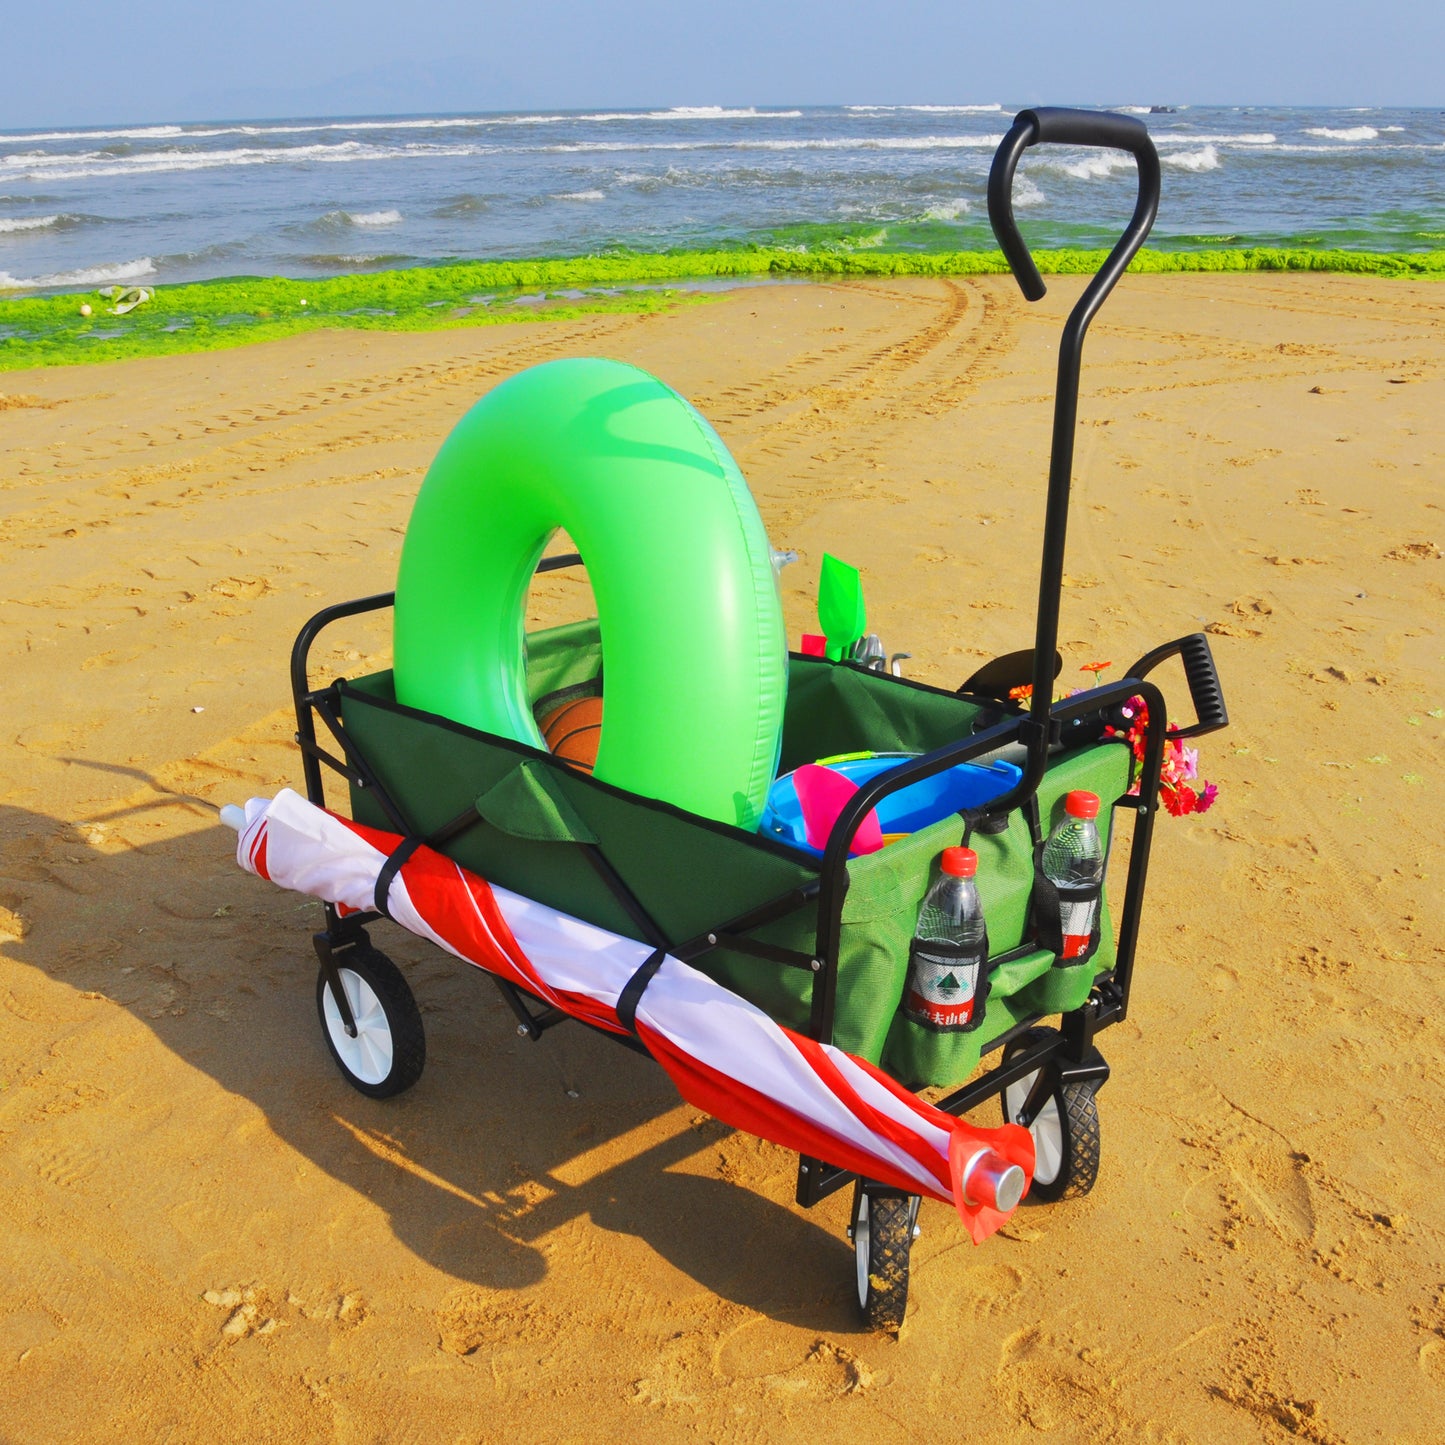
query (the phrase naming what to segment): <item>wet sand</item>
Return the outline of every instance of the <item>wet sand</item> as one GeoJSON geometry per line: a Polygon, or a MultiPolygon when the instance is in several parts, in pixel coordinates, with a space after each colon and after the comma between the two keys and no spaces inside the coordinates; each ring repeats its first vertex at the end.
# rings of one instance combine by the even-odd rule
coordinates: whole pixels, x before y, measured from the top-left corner
{"type": "MultiPolygon", "coordinates": [[[[824,547],[862,566],[874,625],[920,679],[953,686],[989,657],[1030,643],[1056,335],[1078,283],[1061,277],[1032,309],[1003,278],[755,287],[671,313],[423,335],[321,334],[225,353],[6,375],[0,385],[4,575],[0,630],[0,1434],[8,1441],[264,1438],[307,1441],[934,1439],[1418,1441],[1436,1440],[1445,1403],[1445,1032],[1440,1015],[1445,562],[1445,288],[1341,276],[1128,277],[1088,343],[1061,639],[1068,683],[1084,661],[1128,662],[1158,642],[1207,627],[1231,704],[1231,730],[1201,741],[1202,772],[1222,787],[1214,812],[1160,821],[1131,1019],[1100,1038],[1114,1073],[1100,1097],[1104,1167],[1088,1199],[1021,1209],[1004,1234],[975,1249],[942,1205],[924,1206],[908,1323],[896,1342],[857,1325],[844,1193],[809,1213],[792,1206],[793,1158],[680,1106],[660,1070],[576,1028],[522,1041],[487,981],[385,925],[374,935],[412,980],[429,1032],[428,1072],[404,1098],[374,1103],[347,1089],[327,1056],[314,1011],[313,905],[238,872],[216,806],[298,783],[285,661],[297,626],[323,604],[389,589],[412,497],[439,442],[475,397],[522,365],[569,354],[611,354],[654,370],[702,408],[740,460],[774,540],[805,558],[785,575],[790,638],[805,629],[824,547]]],[[[330,636],[318,672],[360,674],[386,664],[387,630],[373,621],[330,636]]],[[[582,614],[583,587],[552,578],[537,587],[538,622],[582,614]]]]}

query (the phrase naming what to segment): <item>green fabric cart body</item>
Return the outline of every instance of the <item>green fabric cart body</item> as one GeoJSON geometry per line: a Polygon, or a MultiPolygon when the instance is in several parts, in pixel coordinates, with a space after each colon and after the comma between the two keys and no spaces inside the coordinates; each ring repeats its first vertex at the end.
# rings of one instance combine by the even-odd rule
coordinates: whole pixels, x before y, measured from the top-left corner
{"type": "MultiPolygon", "coordinates": [[[[604,784],[527,745],[485,733],[396,704],[390,671],[339,684],[341,716],[354,748],[416,831],[432,833],[474,803],[483,820],[447,843],[442,851],[494,883],[620,934],[641,937],[622,904],[576,844],[593,842],[672,944],[696,938],[817,879],[820,862],[785,845],[604,784]]],[[[971,1073],[988,1044],[1019,1022],[1080,1007],[1096,975],[1112,966],[1115,942],[1106,906],[1099,949],[1087,964],[1061,968],[1046,951],[1022,951],[1033,875],[1033,844],[1026,819],[1016,811],[1000,835],[975,831],[970,842],[979,854],[978,883],[994,955],[1017,955],[993,967],[983,1023],[970,1032],[934,1032],[901,1014],[910,939],[942,849],[960,841],[961,820],[955,815],[848,865],[832,1042],[880,1066],[909,1088],[958,1084],[971,1073]]],[[[780,769],[843,752],[866,750],[924,752],[971,735],[980,702],[847,665],[796,656],[791,663],[780,769]]],[[[760,1007],[781,1024],[807,1032],[812,973],[719,947],[697,957],[695,966],[760,1007]]],[[[1066,792],[1086,788],[1102,797],[1100,824],[1107,847],[1112,802],[1128,787],[1129,751],[1107,741],[1057,755],[1037,795],[1045,831],[1057,819],[1066,792]]],[[[533,700],[597,679],[602,661],[597,624],[584,621],[528,637],[528,681],[533,700]]],[[[816,947],[817,903],[799,901],[794,909],[749,936],[810,956],[816,947]]],[[[381,828],[392,827],[370,789],[352,785],[350,806],[357,821],[381,828]]]]}

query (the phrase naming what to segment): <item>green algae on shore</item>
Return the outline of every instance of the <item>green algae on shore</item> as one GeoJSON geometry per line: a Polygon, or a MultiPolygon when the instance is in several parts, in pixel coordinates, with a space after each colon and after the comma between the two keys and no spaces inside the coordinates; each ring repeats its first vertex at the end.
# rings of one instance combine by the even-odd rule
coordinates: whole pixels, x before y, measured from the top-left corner
{"type": "MultiPolygon", "coordinates": [[[[655,311],[702,297],[688,282],[862,276],[945,276],[999,274],[1007,269],[1000,251],[907,252],[753,248],[656,254],[624,253],[533,261],[465,262],[317,279],[243,278],[155,287],[152,299],[123,317],[111,316],[95,291],[0,298],[0,371],[215,350],[326,328],[415,331],[544,319],[567,319],[590,313],[655,311]],[[93,314],[80,314],[87,301],[93,314]]],[[[1393,278],[1445,279],[1445,251],[1392,253],[1253,247],[1186,251],[1144,250],[1130,266],[1136,273],[1332,272],[1393,278]]],[[[1103,250],[1058,249],[1036,252],[1040,272],[1060,275],[1093,273],[1106,258],[1103,250]]]]}

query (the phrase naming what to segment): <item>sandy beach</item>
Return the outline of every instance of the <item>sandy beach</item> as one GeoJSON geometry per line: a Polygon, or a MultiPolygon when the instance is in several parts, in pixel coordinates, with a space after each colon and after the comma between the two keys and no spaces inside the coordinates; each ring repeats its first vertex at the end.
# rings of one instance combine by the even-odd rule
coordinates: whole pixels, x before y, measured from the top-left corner
{"type": "MultiPolygon", "coordinates": [[[[681,1106],[661,1070],[576,1027],[527,1043],[486,980],[385,924],[375,937],[408,973],[428,1026],[428,1072],[402,1099],[375,1103],[348,1089],[325,1051],[314,1008],[316,906],[239,872],[217,807],[300,782],[285,664],[296,628],[321,605],[390,589],[412,499],[436,447],[475,398],[522,366],[564,355],[611,355],[653,370],[701,408],[739,459],[774,541],[804,558],[784,575],[789,639],[807,629],[824,548],[862,567],[873,625],[919,679],[953,687],[990,656],[1030,644],[1057,334],[1081,282],[1062,277],[1030,308],[1007,277],[748,286],[674,311],[424,334],[319,333],[232,351],[0,376],[3,600],[0,617],[0,1438],[14,1444],[68,1440],[507,1441],[1019,1440],[1429,1442],[1445,1412],[1445,1061],[1441,748],[1444,702],[1445,287],[1339,276],[1128,276],[1090,332],[1061,637],[1069,686],[1085,661],[1128,663],[1156,643],[1207,628],[1230,702],[1231,730],[1201,741],[1201,770],[1222,792],[1207,816],[1160,820],[1131,1018],[1100,1040],[1114,1073],[1100,1097],[1104,1167],[1087,1200],[1021,1209],[1003,1234],[975,1249],[942,1205],[924,1206],[908,1320],[896,1342],[858,1326],[844,1192],[809,1213],[792,1206],[794,1157],[681,1106]]],[[[357,675],[387,665],[387,627],[374,621],[330,636],[321,672],[357,675]]],[[[535,589],[539,624],[584,614],[585,587],[550,578],[535,589]]]]}

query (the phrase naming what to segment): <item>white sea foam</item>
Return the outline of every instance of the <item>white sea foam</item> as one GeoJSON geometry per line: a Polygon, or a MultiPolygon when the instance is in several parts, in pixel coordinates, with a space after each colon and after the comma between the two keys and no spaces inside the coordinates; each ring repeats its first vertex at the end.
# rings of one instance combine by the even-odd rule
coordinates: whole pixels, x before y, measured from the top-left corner
{"type": "Polygon", "coordinates": [[[361,213],[343,213],[347,221],[354,225],[373,227],[396,225],[402,221],[402,213],[394,208],[386,210],[361,213]]]}
{"type": "Polygon", "coordinates": [[[971,202],[966,198],[958,198],[953,201],[935,204],[924,211],[922,219],[940,221],[956,221],[971,210],[971,202]]]}
{"type": "Polygon", "coordinates": [[[59,214],[41,217],[27,218],[8,218],[0,217],[0,234],[32,231],[47,228],[54,225],[60,220],[59,214]]]}
{"type": "Polygon", "coordinates": [[[1110,149],[1089,153],[1075,160],[1052,159],[1038,162],[1038,168],[1076,179],[1085,180],[1105,179],[1119,170],[1134,170],[1134,159],[1127,153],[1110,149]]]}
{"type": "Polygon", "coordinates": [[[901,105],[852,105],[845,107],[848,111],[858,113],[882,113],[902,111],[906,112],[948,114],[994,113],[1002,111],[1002,105],[998,103],[986,103],[984,104],[959,104],[953,105],[931,104],[901,105]]]}
{"type": "MultiPolygon", "coordinates": [[[[108,129],[41,132],[6,135],[0,134],[0,144],[30,144],[74,140],[141,139],[154,139],[175,137],[187,134],[183,127],[176,125],[156,125],[123,129],[108,129]]],[[[198,132],[204,135],[224,134],[228,132],[219,130],[198,132]]]]}
{"type": "Polygon", "coordinates": [[[1277,136],[1270,132],[1226,134],[1199,134],[1162,132],[1151,136],[1157,146],[1197,146],[1206,144],[1264,146],[1277,144],[1277,136]]]}
{"type": "Polygon", "coordinates": [[[550,198],[561,201],[589,202],[604,200],[606,195],[602,190],[590,189],[581,191],[555,194],[550,198]]]}
{"type": "Polygon", "coordinates": [[[1375,127],[1365,125],[1341,128],[1319,127],[1306,127],[1303,133],[1321,138],[1351,142],[1367,141],[1378,138],[1379,132],[1375,127]]]}
{"type": "Polygon", "coordinates": [[[387,147],[351,141],[284,148],[239,148],[210,151],[165,150],[120,157],[99,151],[57,156],[16,155],[0,157],[0,176],[26,180],[67,181],[117,176],[144,175],[275,164],[330,163],[468,156],[494,153],[495,147],[468,145],[412,145],[387,147]]]}
{"type": "Polygon", "coordinates": [[[794,110],[759,112],[756,108],[730,108],[715,106],[681,106],[663,110],[651,111],[639,116],[621,115],[615,118],[665,119],[741,119],[764,118],[799,118],[802,111],[794,110]]]}
{"type": "Polygon", "coordinates": [[[1362,143],[1329,142],[1313,144],[1281,143],[1270,149],[1270,154],[1281,155],[1326,155],[1339,157],[1366,154],[1377,157],[1388,153],[1437,152],[1445,150],[1445,144],[1390,144],[1366,145],[1362,143]]]}
{"type": "MultiPolygon", "coordinates": [[[[205,139],[231,135],[257,137],[344,132],[451,130],[560,124],[658,120],[777,119],[800,118],[801,110],[766,110],[712,106],[698,106],[642,111],[619,111],[576,114],[552,113],[477,116],[427,117],[278,124],[263,123],[195,126],[163,125],[117,129],[74,130],[0,135],[0,144],[30,144],[70,141],[185,139],[205,139]]],[[[991,109],[987,107],[940,107],[936,109],[991,109]]]]}
{"type": "Polygon", "coordinates": [[[1110,109],[1116,113],[1139,115],[1147,115],[1153,113],[1153,108],[1149,106],[1125,105],[1121,106],[1110,107],[1110,109]]]}
{"type": "Polygon", "coordinates": [[[1018,174],[1015,178],[1012,200],[1013,207],[1042,205],[1046,202],[1046,195],[1028,175],[1018,174]]]}
{"type": "Polygon", "coordinates": [[[1162,159],[1164,163],[1190,172],[1202,172],[1217,169],[1221,164],[1218,152],[1214,145],[1207,144],[1197,150],[1176,152],[1165,155],[1162,159]]]}
{"type": "Polygon", "coordinates": [[[994,149],[1002,139],[1002,134],[977,135],[898,137],[824,138],[790,140],[774,139],[737,142],[736,149],[787,150],[801,149],[806,150],[877,150],[994,149]]]}
{"type": "Polygon", "coordinates": [[[999,134],[970,136],[956,136],[760,139],[639,142],[625,141],[561,141],[541,146],[509,148],[508,153],[578,154],[705,151],[714,153],[759,151],[780,152],[821,150],[861,151],[874,150],[899,150],[920,151],[957,149],[992,150],[1003,137],[999,134]]]}
{"type": "Polygon", "coordinates": [[[155,274],[155,267],[150,257],[142,257],[131,261],[19,279],[0,271],[0,289],[30,289],[75,286],[84,287],[132,281],[155,274]]]}
{"type": "Polygon", "coordinates": [[[34,181],[65,181],[269,165],[287,165],[475,157],[505,153],[573,154],[710,151],[871,151],[992,150],[1002,138],[999,134],[908,136],[659,141],[562,141],[537,146],[503,147],[474,143],[434,144],[417,142],[391,146],[352,141],[285,147],[241,147],[209,151],[172,148],[123,156],[95,150],[60,156],[32,153],[0,156],[0,178],[34,181]]]}

